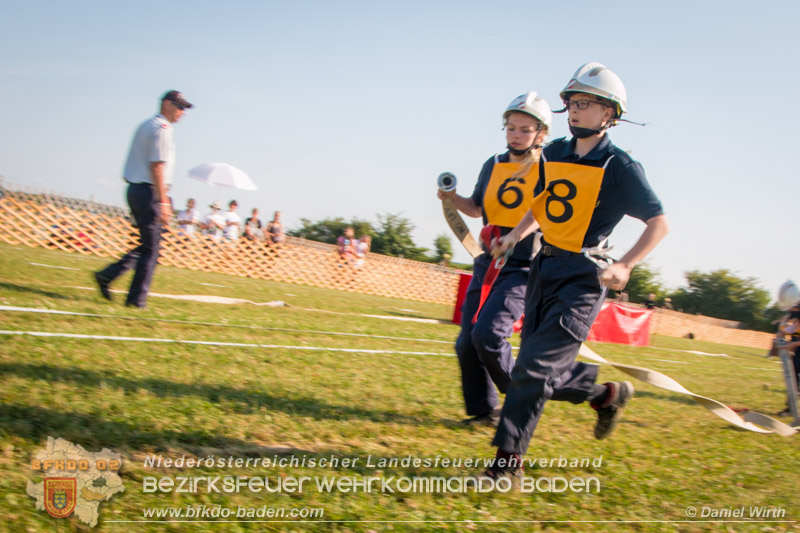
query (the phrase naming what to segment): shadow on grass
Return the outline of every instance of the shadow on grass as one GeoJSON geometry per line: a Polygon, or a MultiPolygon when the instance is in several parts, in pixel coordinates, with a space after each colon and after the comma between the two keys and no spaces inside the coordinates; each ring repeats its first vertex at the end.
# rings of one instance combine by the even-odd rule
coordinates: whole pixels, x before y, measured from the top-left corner
{"type": "Polygon", "coordinates": [[[200,454],[208,453],[210,449],[232,451],[247,455],[260,456],[279,452],[284,453],[288,450],[261,446],[241,440],[199,431],[154,430],[123,422],[109,420],[97,416],[63,410],[56,410],[42,407],[13,404],[0,404],[0,425],[5,433],[15,434],[35,442],[45,441],[48,436],[60,437],[88,448],[97,449],[103,447],[115,449],[168,451],[178,449],[200,454]]]}
{"type": "MultiPolygon", "coordinates": [[[[179,431],[162,429],[144,428],[138,425],[71,411],[15,404],[0,404],[0,427],[5,434],[13,434],[35,443],[44,443],[48,437],[61,438],[90,450],[105,448],[134,457],[136,463],[144,457],[137,457],[140,453],[173,456],[177,453],[186,453],[199,457],[214,455],[225,460],[225,456],[272,458],[276,457],[294,457],[297,463],[287,462],[284,467],[314,468],[308,459],[315,458],[325,473],[343,471],[364,475],[374,474],[376,466],[388,475],[410,472],[422,476],[440,475],[438,462],[430,471],[420,472],[417,466],[400,462],[401,457],[394,455],[354,453],[335,449],[313,450],[284,446],[265,446],[239,439],[213,434],[209,431],[179,431]],[[326,459],[325,467],[319,460],[326,459]]],[[[470,465],[470,472],[476,473],[486,467],[492,457],[488,456],[483,459],[481,464],[470,465]]],[[[127,473],[133,480],[137,477],[127,473]]]]}
{"type": "Polygon", "coordinates": [[[18,293],[31,293],[50,298],[59,299],[70,299],[70,297],[61,294],[39,289],[38,288],[4,282],[0,282],[0,290],[6,290],[18,293]]]}
{"type": "Polygon", "coordinates": [[[637,390],[635,394],[635,398],[652,398],[658,400],[664,400],[687,405],[695,405],[699,406],[699,404],[689,396],[674,394],[674,395],[654,393],[647,391],[641,391],[637,390]]]}
{"type": "Polygon", "coordinates": [[[111,389],[122,389],[129,394],[145,390],[159,397],[199,397],[213,403],[233,402],[223,407],[234,412],[246,414],[260,411],[262,407],[270,411],[280,411],[288,414],[322,420],[345,420],[355,418],[384,423],[398,423],[416,425],[438,425],[436,421],[404,415],[388,411],[379,411],[351,406],[331,405],[312,397],[298,397],[274,396],[262,391],[241,390],[223,385],[217,385],[197,383],[186,384],[156,378],[130,379],[105,371],[101,372],[77,368],[38,364],[14,363],[0,363],[0,375],[13,375],[30,379],[39,379],[54,382],[68,382],[87,387],[103,387],[111,389]]]}

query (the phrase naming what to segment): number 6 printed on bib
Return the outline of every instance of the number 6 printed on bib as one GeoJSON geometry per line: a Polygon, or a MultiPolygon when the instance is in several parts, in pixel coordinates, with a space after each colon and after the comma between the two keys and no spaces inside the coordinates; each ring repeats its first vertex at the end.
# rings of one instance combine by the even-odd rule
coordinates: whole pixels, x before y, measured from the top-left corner
{"type": "Polygon", "coordinates": [[[488,224],[511,228],[515,227],[527,212],[532,199],[534,186],[538,177],[538,165],[533,165],[530,171],[523,177],[516,177],[512,176],[520,169],[520,163],[503,163],[496,160],[483,197],[483,208],[485,212],[488,224]]]}

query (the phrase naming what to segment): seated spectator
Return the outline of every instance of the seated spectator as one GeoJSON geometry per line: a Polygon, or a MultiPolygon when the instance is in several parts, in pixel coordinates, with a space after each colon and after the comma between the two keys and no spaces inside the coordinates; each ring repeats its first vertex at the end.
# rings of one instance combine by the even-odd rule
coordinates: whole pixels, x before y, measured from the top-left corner
{"type": "Polygon", "coordinates": [[[187,200],[187,205],[185,210],[179,212],[177,216],[177,220],[180,230],[183,234],[191,237],[194,236],[195,226],[199,220],[199,216],[196,210],[194,209],[195,205],[195,201],[192,197],[187,200]]]}
{"type": "Polygon", "coordinates": [[[229,210],[224,214],[225,220],[225,228],[223,233],[223,237],[228,240],[234,240],[238,239],[240,233],[242,221],[240,216],[236,211],[239,203],[235,200],[231,200],[229,204],[229,210]]]}
{"type": "Polygon", "coordinates": [[[339,237],[337,241],[338,252],[341,258],[348,262],[352,260],[356,257],[356,243],[353,227],[347,227],[344,232],[344,235],[339,237]]]}
{"type": "Polygon", "coordinates": [[[355,256],[356,254],[355,266],[362,269],[365,262],[366,254],[370,251],[371,243],[371,235],[362,235],[360,239],[357,241],[356,245],[355,256]]]}
{"type": "Polygon", "coordinates": [[[210,205],[212,212],[207,215],[201,224],[201,227],[204,231],[205,235],[211,236],[215,240],[219,241],[225,228],[225,217],[221,210],[221,205],[217,202],[214,203],[210,205]]]}
{"type": "Polygon", "coordinates": [[[251,240],[255,241],[261,238],[261,234],[262,224],[258,217],[258,209],[254,208],[250,217],[245,220],[244,231],[245,229],[244,237],[251,240]]]}
{"type": "Polygon", "coordinates": [[[280,222],[281,212],[279,211],[275,211],[273,220],[266,226],[266,231],[268,238],[268,243],[273,243],[277,244],[282,242],[285,236],[283,224],[280,222]]]}

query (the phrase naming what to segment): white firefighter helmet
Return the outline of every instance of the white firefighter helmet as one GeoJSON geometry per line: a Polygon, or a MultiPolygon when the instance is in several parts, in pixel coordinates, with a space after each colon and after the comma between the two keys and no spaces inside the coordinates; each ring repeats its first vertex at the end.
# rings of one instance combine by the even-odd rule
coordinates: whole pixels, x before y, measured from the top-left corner
{"type": "Polygon", "coordinates": [[[560,96],[566,103],[570,93],[578,92],[592,94],[610,100],[616,104],[617,118],[627,111],[627,98],[625,88],[620,78],[612,71],[600,63],[593,62],[582,65],[575,73],[564,89],[560,92],[560,96]]]}
{"type": "Polygon", "coordinates": [[[534,91],[530,91],[515,98],[509,105],[503,115],[504,120],[512,113],[517,112],[528,114],[543,124],[548,130],[552,129],[552,112],[550,107],[547,102],[534,91]]]}
{"type": "Polygon", "coordinates": [[[787,311],[796,305],[800,302],[800,288],[792,281],[787,281],[779,287],[777,306],[783,311],[787,311]]]}

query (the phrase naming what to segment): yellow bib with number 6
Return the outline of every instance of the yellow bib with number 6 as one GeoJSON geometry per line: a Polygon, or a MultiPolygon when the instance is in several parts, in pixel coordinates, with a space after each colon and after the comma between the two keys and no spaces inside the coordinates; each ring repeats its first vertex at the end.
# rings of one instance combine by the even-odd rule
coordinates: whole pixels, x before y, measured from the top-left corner
{"type": "Polygon", "coordinates": [[[496,162],[483,197],[483,209],[489,224],[512,228],[516,226],[528,210],[533,196],[533,190],[538,177],[538,165],[534,164],[528,174],[520,178],[511,177],[520,169],[520,163],[502,163],[496,162]]]}
{"type": "Polygon", "coordinates": [[[545,179],[544,191],[533,199],[530,208],[541,227],[546,242],[556,247],[575,252],[580,252],[596,205],[607,163],[602,167],[593,167],[571,163],[557,162],[544,162],[545,179]]]}

